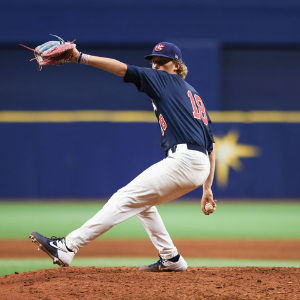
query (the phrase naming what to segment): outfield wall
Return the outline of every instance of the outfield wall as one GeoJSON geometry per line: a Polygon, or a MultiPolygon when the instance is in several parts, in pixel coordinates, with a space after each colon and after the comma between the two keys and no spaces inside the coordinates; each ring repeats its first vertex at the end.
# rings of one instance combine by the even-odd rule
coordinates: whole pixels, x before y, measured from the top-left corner
{"type": "MultiPolygon", "coordinates": [[[[159,145],[159,129],[153,117],[153,122],[113,122],[114,115],[106,114],[105,115],[112,118],[111,122],[104,121],[100,122],[47,122],[47,116],[44,116],[46,122],[6,123],[0,123],[0,134],[1,138],[0,159],[1,166],[0,179],[0,198],[20,198],[24,197],[35,198],[45,197],[50,198],[65,198],[109,197],[119,188],[126,184],[147,167],[164,157],[159,145]]],[[[299,160],[294,159],[298,156],[298,148],[286,145],[282,140],[293,140],[295,136],[300,136],[300,123],[269,123],[259,122],[251,123],[243,122],[227,123],[216,122],[214,127],[218,158],[214,190],[216,197],[234,197],[295,198],[299,197],[299,160]]],[[[70,120],[70,115],[66,111],[63,115],[54,113],[51,117],[70,120]]],[[[78,111],[76,117],[80,119],[89,116],[88,112],[78,111]]],[[[201,190],[195,190],[189,197],[196,197],[201,194],[201,190]]],[[[137,112],[133,117],[142,119],[141,112],[137,112]]],[[[31,120],[41,114],[38,112],[30,116],[31,120]]],[[[99,118],[103,118],[102,112],[98,110],[99,118]]],[[[153,115],[145,112],[148,119],[153,115]]],[[[20,114],[19,118],[29,116],[20,114]]],[[[92,114],[98,113],[93,110],[92,114]]]]}

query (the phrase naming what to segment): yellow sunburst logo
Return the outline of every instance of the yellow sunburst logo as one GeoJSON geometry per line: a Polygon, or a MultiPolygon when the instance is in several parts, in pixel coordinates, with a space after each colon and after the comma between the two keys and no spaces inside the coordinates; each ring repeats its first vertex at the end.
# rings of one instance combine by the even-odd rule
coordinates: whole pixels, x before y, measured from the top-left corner
{"type": "Polygon", "coordinates": [[[229,172],[231,168],[238,172],[244,167],[240,159],[241,158],[257,157],[260,153],[260,149],[258,147],[249,145],[241,144],[237,144],[240,134],[235,130],[231,130],[226,135],[222,137],[214,136],[216,149],[216,178],[218,186],[224,188],[228,185],[229,172]]]}

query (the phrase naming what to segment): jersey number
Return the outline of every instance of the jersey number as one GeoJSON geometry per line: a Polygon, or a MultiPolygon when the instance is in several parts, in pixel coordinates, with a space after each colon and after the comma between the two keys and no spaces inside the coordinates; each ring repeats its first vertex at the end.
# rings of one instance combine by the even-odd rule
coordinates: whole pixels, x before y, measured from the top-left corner
{"type": "Polygon", "coordinates": [[[167,127],[167,125],[162,115],[160,113],[159,118],[159,122],[161,130],[161,134],[164,136],[165,131],[167,127]]]}
{"type": "Polygon", "coordinates": [[[201,119],[206,126],[208,123],[205,107],[201,98],[196,93],[193,98],[193,96],[191,91],[188,91],[187,94],[191,102],[193,109],[193,114],[194,118],[201,119]]]}

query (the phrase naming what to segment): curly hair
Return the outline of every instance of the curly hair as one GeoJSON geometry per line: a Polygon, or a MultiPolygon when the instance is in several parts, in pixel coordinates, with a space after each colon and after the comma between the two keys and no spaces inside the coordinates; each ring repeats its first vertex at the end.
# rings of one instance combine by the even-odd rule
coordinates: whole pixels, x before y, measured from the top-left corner
{"type": "Polygon", "coordinates": [[[176,73],[183,79],[185,79],[187,75],[188,71],[188,69],[186,65],[185,65],[183,61],[179,60],[173,60],[173,63],[176,64],[179,62],[180,64],[180,66],[178,70],[176,70],[176,73]]]}

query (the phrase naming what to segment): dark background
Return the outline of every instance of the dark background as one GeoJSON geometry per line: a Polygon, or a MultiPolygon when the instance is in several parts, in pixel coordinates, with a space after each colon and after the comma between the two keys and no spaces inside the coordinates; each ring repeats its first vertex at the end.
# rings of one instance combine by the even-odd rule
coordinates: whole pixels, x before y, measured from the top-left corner
{"type": "MultiPolygon", "coordinates": [[[[29,61],[34,53],[18,45],[21,43],[33,48],[53,38],[50,33],[71,41],[75,39],[79,50],[90,54],[115,58],[129,64],[150,67],[144,58],[160,40],[173,42],[181,48],[184,60],[190,71],[186,80],[198,90],[209,112],[256,111],[296,112],[300,110],[300,1],[275,0],[271,1],[251,0],[182,1],[178,0],[162,1],[115,0],[99,1],[60,1],[55,5],[36,0],[22,1],[0,1],[0,111],[18,111],[131,110],[152,111],[151,102],[147,96],[137,92],[135,86],[123,83],[121,78],[91,67],[73,64],[60,68],[45,68],[39,73],[37,63],[29,61]]],[[[164,157],[159,145],[159,129],[156,123],[121,123],[95,122],[53,123],[0,121],[0,198],[73,198],[108,197],[149,166],[164,157]]],[[[231,169],[227,187],[221,187],[214,183],[215,197],[234,198],[300,198],[299,175],[299,149],[300,121],[283,120],[279,122],[237,123],[233,121],[220,122],[213,119],[215,136],[223,137],[233,129],[240,133],[238,143],[260,148],[260,156],[241,159],[244,167],[239,171],[231,169]]],[[[190,197],[201,197],[201,189],[190,193],[190,197]]]]}

